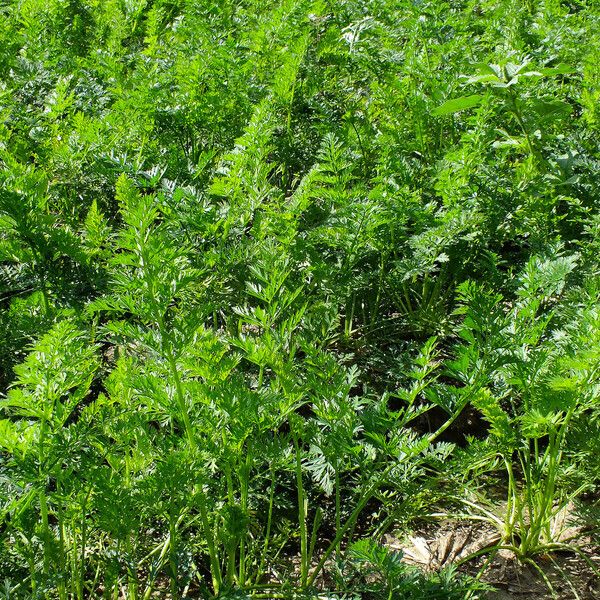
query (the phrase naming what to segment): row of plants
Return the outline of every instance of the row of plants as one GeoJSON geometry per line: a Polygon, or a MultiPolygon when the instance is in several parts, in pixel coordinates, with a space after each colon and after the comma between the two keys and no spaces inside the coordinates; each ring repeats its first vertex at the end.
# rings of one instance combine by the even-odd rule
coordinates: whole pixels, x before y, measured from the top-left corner
{"type": "Polygon", "coordinates": [[[580,539],[565,539],[565,511],[584,520],[587,539],[597,540],[600,356],[598,173],[600,15],[592,2],[531,1],[285,0],[264,3],[169,0],[25,0],[0,4],[0,477],[0,577],[6,598],[146,600],[152,598],[483,598],[490,587],[454,566],[426,574],[408,566],[382,539],[392,529],[408,531],[419,517],[440,511],[492,525],[499,535],[481,554],[509,551],[551,585],[537,557],[570,551],[597,569],[580,539]]]}

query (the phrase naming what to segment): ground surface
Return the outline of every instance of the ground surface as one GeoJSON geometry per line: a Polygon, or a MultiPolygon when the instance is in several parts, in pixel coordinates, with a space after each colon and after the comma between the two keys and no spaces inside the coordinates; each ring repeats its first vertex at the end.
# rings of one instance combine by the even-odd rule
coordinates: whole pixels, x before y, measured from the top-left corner
{"type": "MultiPolygon", "coordinates": [[[[511,553],[502,550],[486,565],[491,556],[485,554],[461,565],[459,569],[475,577],[481,573],[481,579],[497,589],[487,595],[487,600],[501,600],[535,598],[542,600],[557,598],[564,600],[590,600],[600,598],[600,579],[591,567],[588,561],[600,567],[600,549],[589,536],[583,535],[578,543],[582,553],[567,552],[537,557],[536,562],[538,569],[518,562],[511,553]],[[554,594],[542,577],[542,571],[553,589],[554,594]]],[[[443,520],[427,524],[407,538],[402,539],[393,535],[386,536],[386,546],[403,551],[405,561],[418,566],[426,571],[433,570],[461,561],[471,554],[492,546],[500,540],[494,529],[485,523],[450,520],[443,520]]]]}

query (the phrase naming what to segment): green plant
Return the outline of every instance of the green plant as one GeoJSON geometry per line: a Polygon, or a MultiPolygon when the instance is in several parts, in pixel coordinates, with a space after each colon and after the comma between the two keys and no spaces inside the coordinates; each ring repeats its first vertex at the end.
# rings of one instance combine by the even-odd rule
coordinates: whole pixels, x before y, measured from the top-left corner
{"type": "Polygon", "coordinates": [[[475,502],[464,502],[500,529],[501,541],[492,550],[502,548],[511,550],[522,560],[534,565],[532,558],[537,555],[563,549],[578,549],[572,543],[563,540],[558,518],[576,498],[589,488],[590,482],[584,482],[572,489],[564,486],[565,474],[578,467],[568,453],[567,440],[573,422],[595,406],[598,371],[596,345],[595,311],[582,311],[577,325],[567,322],[563,330],[548,305],[556,302],[576,264],[577,256],[560,256],[545,259],[533,258],[521,275],[514,302],[504,309],[502,296],[471,284],[461,288],[463,307],[460,311],[465,317],[460,334],[467,343],[457,360],[449,365],[451,370],[468,388],[472,404],[480,411],[490,427],[487,441],[505,469],[507,492],[504,515],[496,516],[494,509],[475,502]],[[559,342],[567,331],[571,332],[568,343],[559,342]]]}
{"type": "Polygon", "coordinates": [[[447,568],[443,572],[426,575],[416,568],[407,566],[402,560],[402,554],[389,549],[371,540],[362,540],[350,546],[349,561],[356,566],[359,574],[366,579],[369,575],[377,577],[376,583],[365,586],[364,593],[385,597],[391,600],[398,598],[416,600],[429,598],[452,599],[461,599],[465,598],[474,599],[483,597],[483,593],[489,590],[488,586],[468,577],[460,577],[452,567],[447,568]]]}
{"type": "Polygon", "coordinates": [[[425,577],[403,569],[388,551],[363,541],[402,526],[436,502],[468,507],[497,525],[506,545],[528,560],[564,541],[554,529],[570,499],[595,528],[592,494],[600,476],[594,457],[598,427],[597,371],[598,179],[598,17],[592,3],[422,0],[283,0],[279,2],[189,0],[26,0],[0,3],[0,576],[4,597],[52,600],[240,597],[244,598],[381,595],[466,594],[473,584],[450,572],[425,577]]]}
{"type": "Polygon", "coordinates": [[[9,509],[17,515],[29,512],[31,504],[37,507],[32,529],[16,530],[24,541],[31,558],[29,576],[32,594],[36,594],[38,586],[47,587],[48,581],[55,578],[60,598],[67,598],[66,571],[67,566],[66,531],[67,524],[63,494],[69,478],[73,474],[77,456],[69,446],[69,421],[89,391],[93,376],[98,367],[96,349],[76,327],[66,320],[57,325],[36,344],[24,362],[16,368],[17,377],[16,385],[0,404],[7,418],[2,420],[2,448],[9,453],[22,490],[19,499],[9,509]],[[42,556],[41,572],[37,573],[37,535],[40,541],[42,556]],[[51,525],[51,516],[57,525],[51,525]]]}

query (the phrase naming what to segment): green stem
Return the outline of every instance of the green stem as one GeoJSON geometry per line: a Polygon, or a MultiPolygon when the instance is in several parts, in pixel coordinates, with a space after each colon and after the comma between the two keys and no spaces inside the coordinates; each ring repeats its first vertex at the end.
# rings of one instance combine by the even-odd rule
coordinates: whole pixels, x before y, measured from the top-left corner
{"type": "Polygon", "coordinates": [[[265,538],[255,580],[255,586],[259,582],[266,559],[270,541],[274,501],[275,487],[275,472],[272,462],[270,467],[271,481],[269,495],[269,502],[267,520],[267,524],[265,534],[265,538]]]}
{"type": "Polygon", "coordinates": [[[211,576],[214,593],[218,596],[222,582],[220,566],[218,556],[214,542],[214,536],[211,530],[206,507],[207,500],[204,491],[199,487],[198,491],[200,498],[199,505],[201,521],[205,535],[209,553],[209,558],[211,569],[211,576]]]}
{"type": "Polygon", "coordinates": [[[359,132],[354,120],[354,115],[350,119],[352,127],[357,137],[358,142],[361,153],[363,166],[363,171],[365,175],[367,174],[368,164],[367,158],[364,146],[359,132]]]}
{"type": "Polygon", "coordinates": [[[91,494],[92,489],[91,486],[84,498],[81,509],[81,540],[80,559],[79,576],[77,584],[77,600],[83,600],[85,573],[85,564],[87,540],[87,520],[86,516],[87,508],[87,503],[91,494]]]}
{"type": "MultiPolygon", "coordinates": [[[[341,500],[340,481],[338,465],[336,460],[335,475],[335,515],[336,533],[341,527],[341,500]]],[[[341,557],[341,539],[336,546],[336,554],[338,561],[341,557]]]]}
{"type": "MultiPolygon", "coordinates": [[[[227,558],[226,571],[226,584],[228,588],[232,587],[235,579],[236,553],[236,546],[235,542],[228,541],[226,545],[227,558]]],[[[224,468],[226,480],[228,504],[232,509],[235,505],[235,499],[233,479],[230,465],[226,461],[224,468]]]]}
{"type": "Polygon", "coordinates": [[[317,507],[314,518],[311,532],[310,541],[308,552],[308,557],[307,564],[310,565],[315,550],[318,532],[322,521],[322,511],[320,507],[317,507]]]}
{"type": "Polygon", "coordinates": [[[169,514],[169,554],[170,576],[170,581],[171,595],[173,600],[177,600],[179,597],[178,584],[179,579],[177,557],[177,521],[172,509],[169,514]]]}
{"type": "Polygon", "coordinates": [[[371,313],[370,325],[371,331],[374,327],[379,313],[379,309],[385,274],[384,270],[385,264],[385,258],[383,252],[380,257],[380,264],[379,273],[375,303],[372,314],[371,313]]]}
{"type": "Polygon", "coordinates": [[[531,464],[531,451],[529,441],[526,450],[519,453],[519,457],[523,471],[524,477],[524,489],[522,493],[524,496],[529,518],[529,527],[526,526],[525,518],[521,510],[521,518],[519,523],[521,540],[520,545],[520,550],[523,555],[529,554],[529,549],[532,545],[536,545],[536,531],[535,524],[538,520],[536,511],[535,500],[539,498],[538,479],[531,464]]]}
{"type": "Polygon", "coordinates": [[[521,130],[525,136],[529,153],[532,158],[536,158],[536,151],[528,131],[527,130],[520,110],[517,105],[515,92],[510,88],[508,88],[509,96],[511,100],[512,107],[512,111],[518,123],[521,130]]]}
{"type": "Polygon", "coordinates": [[[176,389],[176,395],[181,418],[183,422],[186,435],[191,446],[195,448],[195,443],[192,426],[190,421],[182,385],[175,358],[170,347],[166,351],[167,362],[168,361],[176,389]]]}
{"type": "Polygon", "coordinates": [[[258,384],[258,389],[261,389],[263,385],[264,371],[264,366],[262,363],[259,367],[258,384]]]}
{"type": "Polygon", "coordinates": [[[46,479],[47,475],[44,468],[45,462],[45,450],[44,445],[47,427],[47,421],[43,417],[40,424],[40,432],[38,454],[38,474],[41,487],[39,492],[40,510],[40,514],[42,525],[43,551],[43,573],[44,577],[48,574],[50,563],[50,531],[48,515],[48,505],[46,493],[46,479]]]}
{"type": "Polygon", "coordinates": [[[515,516],[515,512],[517,509],[517,501],[514,475],[510,458],[504,457],[506,470],[508,475],[508,488],[507,499],[506,516],[504,524],[504,528],[503,537],[504,541],[513,541],[515,516]]]}
{"type": "Polygon", "coordinates": [[[300,531],[301,555],[301,586],[305,588],[308,581],[308,571],[309,567],[308,560],[308,545],[307,522],[307,500],[302,479],[302,472],[301,453],[297,437],[294,432],[294,443],[296,458],[296,462],[295,466],[298,504],[298,516],[300,531]]]}
{"type": "Polygon", "coordinates": [[[127,578],[128,600],[137,600],[138,585],[137,574],[137,570],[134,566],[133,556],[135,555],[133,550],[134,546],[132,542],[132,536],[127,535],[125,541],[125,548],[127,560],[127,578]]]}
{"type": "MultiPolygon", "coordinates": [[[[240,471],[240,500],[243,518],[245,519],[248,511],[249,483],[249,479],[252,463],[252,455],[249,447],[247,448],[246,459],[244,467],[240,471]]],[[[243,587],[246,581],[246,527],[244,527],[241,535],[239,553],[239,585],[243,587]]]]}
{"type": "Polygon", "coordinates": [[[42,524],[43,550],[43,575],[45,576],[48,574],[50,562],[50,532],[48,516],[48,506],[45,488],[40,491],[40,512],[42,524]]]}
{"type": "Polygon", "coordinates": [[[59,576],[58,587],[59,596],[60,600],[67,600],[67,591],[65,579],[67,568],[65,545],[65,528],[63,507],[61,499],[60,489],[60,485],[57,481],[57,509],[58,531],[59,536],[58,559],[59,576]]]}
{"type": "Polygon", "coordinates": [[[312,586],[329,558],[343,538],[347,531],[352,527],[362,511],[391,469],[393,465],[389,465],[382,473],[367,489],[344,524],[337,532],[336,535],[322,556],[319,562],[304,587],[308,587],[312,586]]]}

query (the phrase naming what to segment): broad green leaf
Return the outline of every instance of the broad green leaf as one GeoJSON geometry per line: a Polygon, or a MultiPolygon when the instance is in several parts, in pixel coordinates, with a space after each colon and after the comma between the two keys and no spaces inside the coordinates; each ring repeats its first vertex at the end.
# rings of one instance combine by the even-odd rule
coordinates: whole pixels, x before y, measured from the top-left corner
{"type": "Polygon", "coordinates": [[[432,111],[432,114],[439,116],[449,115],[461,111],[476,107],[481,103],[483,96],[481,95],[471,95],[469,96],[464,96],[452,99],[444,103],[432,111]]]}
{"type": "Polygon", "coordinates": [[[570,74],[576,72],[576,71],[573,67],[569,65],[564,63],[560,63],[555,67],[543,68],[539,69],[539,72],[547,76],[563,74],[570,74]]]}
{"type": "Polygon", "coordinates": [[[480,75],[472,76],[461,76],[464,80],[464,85],[475,83],[502,82],[502,79],[493,73],[480,75]]]}
{"type": "Polygon", "coordinates": [[[541,116],[545,117],[560,116],[567,116],[571,114],[572,110],[572,106],[566,102],[559,100],[552,100],[548,101],[536,100],[532,104],[533,110],[541,116]]]}

